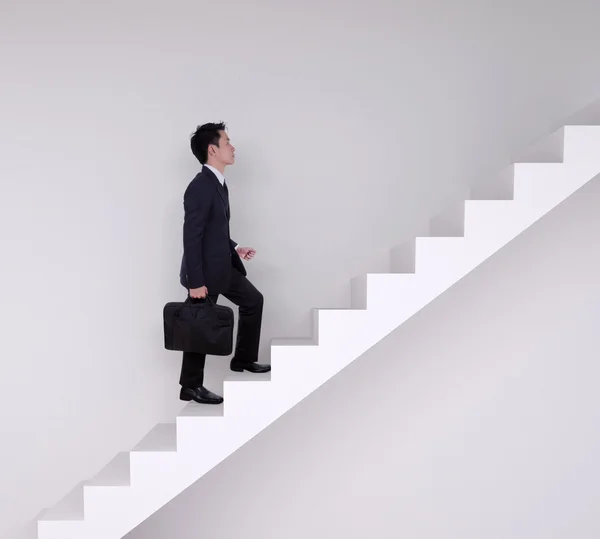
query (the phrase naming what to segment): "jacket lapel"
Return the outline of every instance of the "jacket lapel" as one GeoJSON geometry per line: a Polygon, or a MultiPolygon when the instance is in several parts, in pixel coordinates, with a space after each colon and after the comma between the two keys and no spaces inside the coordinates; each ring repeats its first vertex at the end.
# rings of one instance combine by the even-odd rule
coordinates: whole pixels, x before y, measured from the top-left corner
{"type": "Polygon", "coordinates": [[[203,167],[203,171],[215,184],[217,191],[221,198],[223,202],[225,209],[226,215],[229,220],[230,214],[229,202],[228,197],[224,189],[219,180],[216,176],[211,170],[206,167],[203,167]]]}

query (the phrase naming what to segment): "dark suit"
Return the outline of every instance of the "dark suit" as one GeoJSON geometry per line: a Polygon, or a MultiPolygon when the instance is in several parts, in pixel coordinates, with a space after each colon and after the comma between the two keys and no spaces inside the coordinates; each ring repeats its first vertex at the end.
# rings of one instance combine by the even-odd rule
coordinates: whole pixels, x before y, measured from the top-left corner
{"type": "MultiPolygon", "coordinates": [[[[180,283],[188,290],[206,286],[211,299],[216,302],[220,293],[239,307],[238,335],[233,361],[239,364],[246,364],[256,362],[258,358],[263,305],[263,296],[249,281],[242,261],[235,249],[235,242],[231,241],[229,228],[230,212],[228,190],[210,169],[203,167],[202,171],[191,182],[185,192],[184,197],[183,255],[180,274],[180,283]]],[[[183,387],[196,388],[203,385],[203,374],[206,355],[184,352],[180,382],[183,387]]]]}

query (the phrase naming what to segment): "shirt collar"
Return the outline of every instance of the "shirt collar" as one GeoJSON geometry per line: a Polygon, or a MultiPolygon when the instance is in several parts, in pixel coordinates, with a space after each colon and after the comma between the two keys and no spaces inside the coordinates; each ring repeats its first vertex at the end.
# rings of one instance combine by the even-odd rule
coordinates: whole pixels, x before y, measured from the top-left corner
{"type": "Polygon", "coordinates": [[[218,170],[210,165],[206,164],[203,166],[207,168],[210,170],[214,173],[221,184],[222,185],[224,185],[225,179],[224,175],[218,170]]]}

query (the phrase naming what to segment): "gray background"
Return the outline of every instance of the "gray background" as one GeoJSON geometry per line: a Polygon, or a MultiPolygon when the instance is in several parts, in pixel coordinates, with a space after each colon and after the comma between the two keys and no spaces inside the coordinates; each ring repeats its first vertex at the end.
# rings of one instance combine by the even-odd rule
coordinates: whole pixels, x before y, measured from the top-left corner
{"type": "MultiPolygon", "coordinates": [[[[600,9],[592,2],[513,1],[409,2],[252,2],[133,1],[94,3],[1,0],[0,9],[0,239],[1,243],[0,320],[3,336],[0,403],[3,444],[0,465],[0,536],[8,537],[123,450],[130,449],[156,422],[170,420],[178,408],[179,355],[162,351],[161,316],[163,303],[184,297],[177,280],[181,251],[182,192],[199,168],[188,148],[188,135],[199,122],[228,120],[239,161],[227,174],[231,192],[234,239],[259,251],[248,267],[252,279],[266,297],[262,352],[266,361],[271,337],[309,337],[311,307],[349,307],[350,278],[365,271],[388,271],[390,247],[427,231],[428,218],[465,198],[469,184],[489,179],[529,144],[562,124],[568,116],[600,96],[596,22],[600,9]]],[[[207,386],[219,392],[225,371],[223,360],[209,360],[207,386]]],[[[383,376],[363,387],[369,394],[394,379],[383,376]]],[[[413,322],[403,330],[426,334],[434,326],[413,322]]],[[[535,305],[544,314],[554,303],[545,293],[535,305]]],[[[588,292],[596,280],[572,279],[588,292]]],[[[502,301],[514,283],[502,280],[502,301]]],[[[372,399],[347,394],[370,408],[372,399]]],[[[469,309],[471,325],[482,316],[469,309]]],[[[583,254],[591,244],[576,244],[583,254]]]]}

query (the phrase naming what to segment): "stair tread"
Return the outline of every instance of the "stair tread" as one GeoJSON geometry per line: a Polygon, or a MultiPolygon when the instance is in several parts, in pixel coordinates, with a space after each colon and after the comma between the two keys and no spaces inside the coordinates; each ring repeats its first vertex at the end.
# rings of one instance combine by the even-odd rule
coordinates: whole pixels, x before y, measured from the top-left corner
{"type": "Polygon", "coordinates": [[[263,373],[250,373],[245,371],[241,373],[231,373],[225,378],[225,382],[260,382],[271,381],[271,372],[263,373]]]}
{"type": "Polygon", "coordinates": [[[312,338],[277,338],[271,340],[271,346],[318,346],[316,339],[312,338]]]}
{"type": "Polygon", "coordinates": [[[465,236],[420,236],[416,238],[417,242],[421,243],[428,242],[426,243],[433,242],[438,242],[442,241],[448,243],[459,243],[465,240],[465,236]]]}
{"type": "Polygon", "coordinates": [[[178,413],[178,417],[222,417],[224,414],[224,404],[222,403],[218,405],[207,405],[194,402],[190,402],[178,413]]]}

